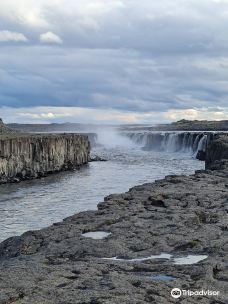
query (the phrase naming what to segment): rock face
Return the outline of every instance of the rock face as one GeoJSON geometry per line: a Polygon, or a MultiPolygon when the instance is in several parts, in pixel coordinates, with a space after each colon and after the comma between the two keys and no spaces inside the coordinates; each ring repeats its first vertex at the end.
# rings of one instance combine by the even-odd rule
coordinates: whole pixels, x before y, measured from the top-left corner
{"type": "Polygon", "coordinates": [[[55,135],[17,135],[0,136],[0,183],[12,182],[44,176],[48,174],[64,170],[68,170],[76,168],[88,162],[90,155],[90,145],[87,136],[73,134],[55,135]]]}
{"type": "MultiPolygon", "coordinates": [[[[142,304],[146,303],[159,304],[179,303],[188,304],[226,304],[228,297],[227,285],[228,279],[228,215],[227,211],[228,185],[228,160],[224,160],[227,156],[227,137],[217,137],[208,147],[207,156],[207,171],[199,171],[190,176],[168,176],[162,180],[134,187],[125,193],[107,196],[99,205],[97,211],[82,212],[42,230],[25,232],[22,236],[11,238],[0,244],[0,304],[29,304],[33,303],[52,304],[142,304]],[[173,288],[200,292],[209,290],[215,292],[215,295],[195,296],[189,297],[184,295],[176,301],[170,294],[173,288]],[[86,233],[91,232],[95,237],[97,231],[106,236],[97,238],[85,237],[86,233]]],[[[57,155],[62,161],[61,150],[69,151],[68,159],[73,160],[71,147],[74,139],[71,134],[69,139],[50,138],[48,156],[57,155]]],[[[38,142],[35,146],[31,145],[31,154],[36,160],[36,149],[40,149],[38,142]]],[[[8,144],[9,149],[19,156],[13,149],[19,147],[18,143],[14,145],[8,144]]],[[[54,160],[50,157],[52,171],[57,166],[52,165],[54,160]]],[[[39,155],[44,155],[41,148],[39,155]]]]}
{"type": "Polygon", "coordinates": [[[16,132],[18,131],[14,131],[8,127],[4,124],[1,118],[0,119],[0,136],[1,134],[12,133],[16,132]]]}
{"type": "Polygon", "coordinates": [[[182,296],[178,303],[227,304],[228,260],[228,217],[227,213],[228,181],[228,171],[223,169],[214,171],[200,171],[191,176],[169,176],[162,180],[132,188],[126,193],[106,197],[103,203],[98,204],[98,211],[84,212],[73,216],[40,231],[30,231],[19,237],[13,237],[0,244],[0,304],[7,304],[11,303],[20,304],[40,303],[45,304],[99,304],[105,303],[113,304],[120,303],[134,304],[147,303],[158,304],[177,303],[177,300],[171,297],[170,293],[173,288],[195,291],[208,290],[219,291],[219,296],[196,296],[192,297],[182,296]],[[106,238],[96,239],[85,237],[84,233],[97,231],[108,233],[106,238]],[[188,258],[184,263],[179,258],[191,255],[196,259],[195,263],[188,258]]]}
{"type": "Polygon", "coordinates": [[[221,164],[221,160],[226,159],[228,159],[228,135],[223,134],[221,135],[216,135],[213,140],[211,140],[208,144],[206,151],[206,169],[211,169],[215,168],[221,164]]]}
{"type": "Polygon", "coordinates": [[[90,144],[91,147],[94,147],[98,144],[97,143],[98,138],[96,133],[81,133],[81,135],[83,135],[88,136],[88,137],[90,144]]]}

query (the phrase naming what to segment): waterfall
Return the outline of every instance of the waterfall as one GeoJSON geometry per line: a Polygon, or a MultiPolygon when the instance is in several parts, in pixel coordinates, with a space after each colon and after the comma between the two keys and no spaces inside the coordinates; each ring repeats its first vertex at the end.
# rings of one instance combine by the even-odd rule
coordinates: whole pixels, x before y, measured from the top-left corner
{"type": "Polygon", "coordinates": [[[207,139],[207,135],[205,135],[202,137],[201,138],[198,144],[197,151],[204,151],[205,152],[206,151],[207,139]]]}
{"type": "Polygon", "coordinates": [[[124,133],[129,138],[135,143],[142,147],[143,150],[149,150],[171,152],[187,152],[192,154],[196,156],[199,151],[205,152],[206,148],[207,142],[209,138],[208,134],[201,132],[175,132],[177,133],[171,132],[134,132],[130,133],[124,133]]]}

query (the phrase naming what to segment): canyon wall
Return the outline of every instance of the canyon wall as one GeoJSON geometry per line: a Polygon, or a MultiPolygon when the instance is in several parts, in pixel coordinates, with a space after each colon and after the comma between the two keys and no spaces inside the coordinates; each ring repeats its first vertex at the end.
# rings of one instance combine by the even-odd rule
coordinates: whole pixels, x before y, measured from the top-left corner
{"type": "Polygon", "coordinates": [[[226,163],[227,165],[228,159],[228,134],[224,134],[220,135],[218,134],[214,136],[213,140],[210,141],[207,146],[206,153],[206,161],[205,166],[206,164],[206,169],[218,169],[226,163]]]}
{"type": "Polygon", "coordinates": [[[54,134],[34,135],[11,134],[9,135],[4,135],[0,136],[0,183],[12,182],[41,177],[51,173],[74,169],[88,162],[90,157],[90,144],[87,136],[71,134],[52,135],[54,134]]]}
{"type": "Polygon", "coordinates": [[[227,264],[228,258],[228,222],[227,218],[228,170],[201,171],[189,176],[168,176],[161,180],[134,187],[125,193],[108,195],[99,205],[97,210],[82,212],[44,229],[36,231],[29,231],[20,236],[9,238],[0,244],[0,304],[29,304],[34,303],[67,304],[99,304],[103,303],[144,304],[190,303],[195,304],[227,304],[228,294],[227,284],[228,272],[227,264]],[[183,301],[172,301],[170,291],[178,286],[181,290],[216,291],[216,295],[208,296],[183,297],[183,301]],[[89,238],[87,232],[92,232],[89,238]],[[107,236],[95,237],[103,234],[107,236]]]}

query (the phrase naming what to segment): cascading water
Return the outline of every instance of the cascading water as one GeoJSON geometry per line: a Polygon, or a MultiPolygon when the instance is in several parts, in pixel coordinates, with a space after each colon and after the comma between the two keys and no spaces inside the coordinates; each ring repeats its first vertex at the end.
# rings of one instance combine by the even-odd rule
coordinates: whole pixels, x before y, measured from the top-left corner
{"type": "Polygon", "coordinates": [[[204,135],[199,141],[197,149],[199,151],[205,151],[206,150],[207,140],[207,135],[204,135]]]}
{"type": "Polygon", "coordinates": [[[208,139],[208,135],[204,133],[192,132],[165,133],[153,132],[141,132],[137,133],[134,132],[130,133],[125,133],[126,136],[131,139],[134,143],[139,145],[145,150],[150,150],[172,152],[186,152],[191,153],[196,156],[199,151],[205,152],[208,139]]]}

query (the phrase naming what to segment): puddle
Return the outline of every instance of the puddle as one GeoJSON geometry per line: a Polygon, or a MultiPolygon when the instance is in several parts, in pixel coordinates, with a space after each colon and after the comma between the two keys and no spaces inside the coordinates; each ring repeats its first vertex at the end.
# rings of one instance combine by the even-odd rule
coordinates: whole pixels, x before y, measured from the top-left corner
{"type": "Polygon", "coordinates": [[[167,259],[169,260],[172,256],[169,254],[161,254],[159,255],[153,255],[149,257],[141,258],[131,259],[127,259],[115,257],[109,258],[104,258],[102,259],[109,260],[117,261],[128,262],[140,262],[156,259],[167,259]]]}
{"type": "Polygon", "coordinates": [[[171,276],[163,275],[156,275],[154,276],[150,276],[149,278],[155,281],[163,281],[167,282],[168,281],[173,281],[177,279],[171,276]]]}
{"type": "Polygon", "coordinates": [[[93,231],[95,232],[91,232],[83,233],[82,236],[87,238],[91,238],[97,240],[105,239],[106,238],[110,235],[112,234],[110,232],[98,231],[93,231]]]}
{"type": "Polygon", "coordinates": [[[209,257],[206,255],[189,255],[185,257],[175,258],[174,259],[174,264],[177,265],[189,265],[196,264],[201,261],[206,259],[209,257]]]}
{"type": "Polygon", "coordinates": [[[128,259],[115,257],[109,258],[103,258],[101,259],[108,260],[126,262],[142,262],[151,260],[162,259],[170,260],[173,264],[178,265],[191,265],[196,264],[201,261],[209,257],[206,255],[189,255],[185,257],[174,258],[172,255],[163,253],[159,255],[153,255],[148,257],[142,258],[128,259]]]}

